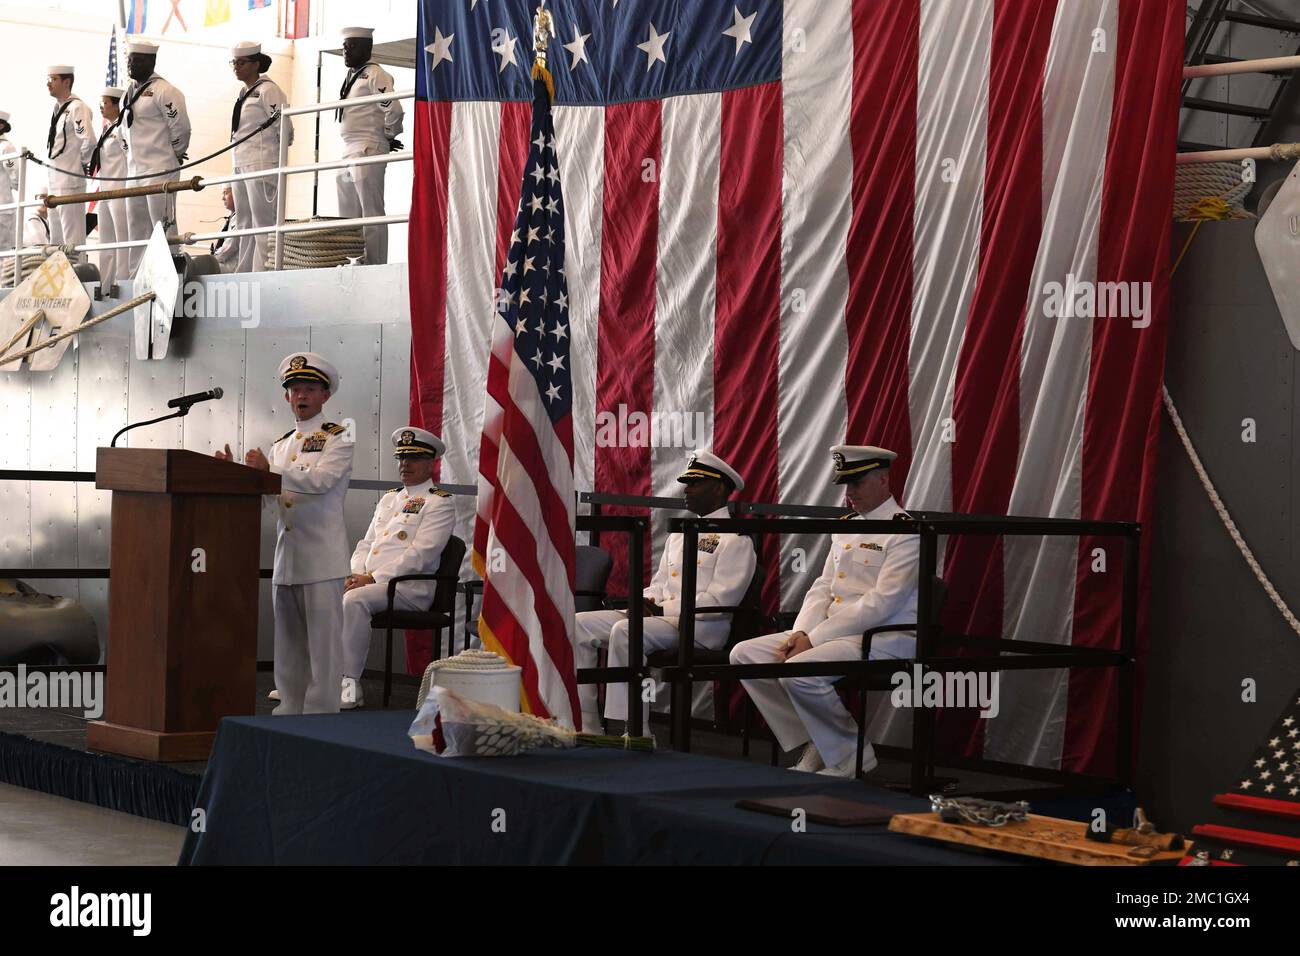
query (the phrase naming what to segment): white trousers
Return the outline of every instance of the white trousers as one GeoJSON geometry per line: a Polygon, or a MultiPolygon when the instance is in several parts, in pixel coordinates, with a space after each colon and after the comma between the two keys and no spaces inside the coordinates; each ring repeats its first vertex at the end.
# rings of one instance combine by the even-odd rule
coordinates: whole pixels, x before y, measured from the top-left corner
{"type": "MultiPolygon", "coordinates": [[[[99,239],[100,243],[112,243],[127,240],[126,200],[101,200],[97,205],[99,239]]],[[[124,272],[129,260],[128,250],[124,249],[103,250],[98,254],[102,294],[107,295],[113,284],[128,277],[119,272],[120,268],[124,272]]]]}
{"type": "MultiPolygon", "coordinates": [[[[158,194],[144,197],[133,197],[127,200],[127,237],[129,241],[147,241],[152,235],[154,223],[161,222],[165,234],[173,234],[175,230],[175,194],[158,194]]],[[[145,245],[130,248],[129,261],[129,272],[134,277],[143,256],[145,245]]],[[[150,185],[177,180],[177,174],[172,174],[133,181],[132,185],[150,185]]]]}
{"type": "MultiPolygon", "coordinates": [[[[381,216],[385,214],[384,183],[387,164],[377,163],[345,168],[336,178],[336,187],[339,213],[341,217],[350,219],[365,216],[381,216]]],[[[365,226],[365,260],[367,264],[387,263],[388,225],[365,226]]],[[[362,151],[345,153],[345,158],[386,154],[388,146],[369,146],[362,151]]]]}
{"type": "MultiPolygon", "coordinates": [[[[626,612],[614,609],[577,613],[575,633],[575,667],[595,667],[599,647],[608,646],[608,667],[626,667],[629,659],[628,619],[626,612]]],[[[678,647],[679,618],[645,617],[643,621],[643,658],[653,652],[678,647]]],[[[730,629],[730,621],[726,619],[696,620],[695,643],[697,647],[716,649],[725,645],[730,629]]],[[[605,718],[627,720],[627,683],[621,681],[606,685],[605,718]]],[[[597,685],[578,685],[584,729],[599,727],[597,685]]],[[[692,713],[706,715],[712,700],[712,683],[697,683],[692,688],[692,713]]],[[[655,681],[650,709],[658,711],[668,710],[670,702],[665,683],[655,681]]]]}
{"type": "Polygon", "coordinates": [[[339,712],[342,675],[342,658],[340,634],[343,578],[300,585],[273,585],[273,605],[275,624],[275,654],[274,665],[275,685],[282,700],[273,713],[286,715],[339,712]]]}
{"type": "MultiPolygon", "coordinates": [[[[781,747],[789,751],[811,740],[828,767],[838,765],[854,755],[857,739],[857,722],[844,706],[834,688],[834,682],[842,678],[827,676],[785,678],[741,681],[747,692],[766,720],[781,747]]],[[[762,636],[736,645],[729,656],[732,664],[781,663],[779,649],[792,634],[788,631],[762,636]]],[[[811,663],[861,659],[861,636],[853,636],[823,643],[789,659],[788,663],[811,663]]],[[[873,644],[871,659],[891,658],[896,656],[876,649],[873,644]]],[[[869,763],[873,753],[869,740],[864,746],[864,761],[869,763]]]]}
{"type": "MultiPolygon", "coordinates": [[[[56,206],[50,210],[49,221],[52,245],[83,245],[86,241],[86,203],[81,203],[56,206]]],[[[51,171],[48,177],[49,191],[51,195],[61,195],[86,192],[86,181],[84,177],[68,175],[51,171]]],[[[68,257],[73,264],[85,260],[85,253],[76,253],[68,257]]]]}
{"type": "MultiPolygon", "coordinates": [[[[245,180],[232,183],[234,206],[233,229],[243,229],[270,226],[275,222],[277,202],[277,184],[275,175],[262,179],[245,180]]],[[[242,273],[247,272],[265,271],[269,241],[269,233],[229,240],[238,244],[239,251],[237,263],[233,271],[242,273]]],[[[234,173],[245,173],[274,167],[275,163],[253,163],[235,166],[234,173]]]]}
{"type": "MultiPolygon", "coordinates": [[[[372,615],[387,608],[387,584],[376,583],[354,588],[343,594],[342,601],[342,625],[343,677],[361,678],[372,637],[370,622],[372,615]]],[[[422,608],[403,591],[403,585],[399,584],[395,599],[396,608],[403,610],[427,610],[430,602],[426,599],[422,608]]]]}

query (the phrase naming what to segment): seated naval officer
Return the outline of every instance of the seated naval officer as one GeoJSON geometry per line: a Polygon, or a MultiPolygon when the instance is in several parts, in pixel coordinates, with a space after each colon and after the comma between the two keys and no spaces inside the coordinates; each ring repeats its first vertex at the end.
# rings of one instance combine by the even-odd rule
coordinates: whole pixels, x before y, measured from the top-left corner
{"type": "MultiPolygon", "coordinates": [[[[912,534],[874,533],[832,534],[831,547],[822,572],[808,592],[791,631],[763,636],[736,645],[729,656],[733,664],[806,663],[861,659],[862,632],[875,626],[916,622],[919,538],[912,534]]],[[[833,687],[837,676],[747,680],[742,682],[785,751],[808,742],[794,769],[843,777],[853,777],[858,727],[833,687]]],[[[889,466],[897,454],[879,447],[840,445],[831,448],[835,464],[835,483],[845,485],[846,498],[853,512],[844,517],[877,520],[909,517],[899,507],[889,489],[889,466]]],[[[913,657],[916,640],[911,632],[878,633],[872,643],[870,659],[913,657]]],[[[870,743],[865,743],[863,772],[873,769],[877,762],[870,743]]]]}
{"type": "MultiPolygon", "coordinates": [[[[272,582],[275,629],[274,681],[281,702],[275,714],[335,713],[339,710],[343,660],[340,640],[344,581],[348,573],[347,535],[344,520],[344,505],[352,467],[354,444],[345,427],[326,420],[321,408],[339,387],[340,377],[335,367],[318,353],[302,352],[285,357],[278,369],[285,399],[292,409],[297,423],[273,444],[268,456],[256,447],[245,454],[245,465],[273,472],[281,476],[281,494],[277,497],[278,527],[272,582]]],[[[228,444],[216,457],[231,458],[228,444]]]]}
{"type": "MultiPolygon", "coordinates": [[[[453,532],[456,516],[452,495],[433,486],[432,474],[435,460],[445,452],[445,443],[427,430],[406,425],[391,434],[403,487],[388,492],[380,499],[368,529],[351,556],[351,573],[345,580],[342,602],[344,659],[340,709],[349,710],[364,705],[360,680],[371,641],[370,616],[386,608],[389,579],[408,574],[437,572],[444,547],[453,532]]],[[[426,611],[431,605],[437,581],[411,581],[398,583],[394,605],[400,609],[426,611]]]]}
{"type": "MultiPolygon", "coordinates": [[[[735,606],[742,600],[757,565],[752,540],[741,534],[701,534],[698,540],[695,606],[735,606]]],[[[643,593],[643,650],[645,654],[678,646],[684,535],[675,532],[667,538],[658,569],[643,593]]],[[[733,493],[744,489],[744,479],[724,460],[708,452],[696,452],[678,481],[684,484],[687,508],[696,515],[711,518],[730,518],[726,504],[733,493]]],[[[626,612],[615,610],[582,612],[576,616],[575,663],[578,668],[595,666],[598,647],[609,643],[608,666],[621,667],[628,665],[628,622],[626,612]]],[[[731,614],[699,614],[695,620],[695,644],[713,650],[724,646],[729,635],[731,614]]],[[[627,719],[627,684],[617,682],[607,685],[605,717],[621,720],[627,719]]],[[[578,685],[584,729],[591,731],[599,727],[595,685],[578,685]]],[[[664,706],[662,685],[656,687],[654,702],[664,706]]],[[[707,684],[699,689],[707,695],[707,684]]]]}

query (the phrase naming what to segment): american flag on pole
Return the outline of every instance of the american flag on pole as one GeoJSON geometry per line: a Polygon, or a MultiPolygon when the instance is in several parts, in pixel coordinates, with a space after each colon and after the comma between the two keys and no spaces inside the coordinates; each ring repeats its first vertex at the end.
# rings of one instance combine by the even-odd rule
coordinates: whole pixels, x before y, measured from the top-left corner
{"type": "Polygon", "coordinates": [[[574,456],[568,291],[565,275],[564,209],[554,128],[552,124],[548,74],[535,78],[529,148],[496,302],[487,372],[472,563],[485,582],[478,629],[484,646],[522,667],[523,710],[576,727],[578,708],[573,657],[575,542],[574,456]]]}
{"type": "MultiPolygon", "coordinates": [[[[575,487],[607,492],[672,496],[685,448],[598,443],[596,415],[618,411],[702,413],[709,427],[700,439],[742,472],[752,501],[837,505],[827,449],[838,442],[884,445],[900,453],[891,480],[906,509],[1140,521],[1151,518],[1166,330],[1169,246],[1185,4],[1171,0],[553,0],[554,127],[566,208],[575,487]]],[[[415,177],[411,215],[412,417],[448,439],[444,481],[475,477],[493,296],[512,244],[518,183],[529,154],[531,0],[425,1],[419,5],[415,177]]],[[[948,626],[959,633],[1085,646],[1117,646],[1122,585],[1117,541],[966,538],[945,551],[948,626]]],[[[994,759],[1102,773],[1114,770],[1113,675],[1099,668],[1005,674],[998,718],[969,721],[944,713],[940,727],[948,747],[994,759]]],[[[769,605],[798,608],[828,543],[811,535],[764,540],[769,605]]],[[[895,744],[895,727],[875,727],[872,739],[895,744]]],[[[616,594],[624,557],[614,544],[616,594]]]]}
{"type": "Polygon", "coordinates": [[[110,41],[107,64],[105,85],[109,87],[117,87],[119,71],[118,64],[118,54],[116,38],[116,25],[113,25],[110,37],[110,41]]]}

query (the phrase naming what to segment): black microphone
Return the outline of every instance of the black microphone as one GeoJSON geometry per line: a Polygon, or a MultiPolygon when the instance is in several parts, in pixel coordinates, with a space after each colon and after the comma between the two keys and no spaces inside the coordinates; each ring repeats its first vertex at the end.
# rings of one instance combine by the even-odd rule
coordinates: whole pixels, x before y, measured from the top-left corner
{"type": "Polygon", "coordinates": [[[206,391],[182,396],[168,401],[167,407],[174,408],[188,407],[201,402],[223,398],[223,388],[217,387],[206,391]]]}

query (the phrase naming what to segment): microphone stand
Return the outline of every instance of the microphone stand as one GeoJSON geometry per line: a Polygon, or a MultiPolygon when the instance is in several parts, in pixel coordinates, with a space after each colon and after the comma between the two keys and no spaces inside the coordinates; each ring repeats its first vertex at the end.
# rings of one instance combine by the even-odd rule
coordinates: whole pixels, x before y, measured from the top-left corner
{"type": "Polygon", "coordinates": [[[116,443],[119,437],[129,430],[147,425],[149,425],[173,418],[184,417],[191,409],[192,405],[186,405],[179,408],[174,412],[154,419],[133,424],[129,424],[118,431],[114,436],[109,447],[116,447],[116,443]]]}

